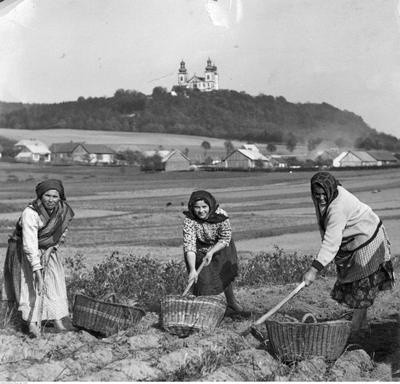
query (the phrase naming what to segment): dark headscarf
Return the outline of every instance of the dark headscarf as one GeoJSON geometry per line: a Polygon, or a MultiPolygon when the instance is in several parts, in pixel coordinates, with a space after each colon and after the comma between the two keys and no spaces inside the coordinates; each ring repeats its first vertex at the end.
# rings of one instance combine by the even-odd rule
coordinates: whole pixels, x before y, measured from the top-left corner
{"type": "Polygon", "coordinates": [[[44,193],[45,193],[49,190],[56,190],[59,192],[60,198],[61,200],[65,201],[66,199],[63,185],[61,181],[56,179],[48,179],[38,184],[35,189],[36,193],[38,199],[40,199],[44,193]]]}
{"type": "Polygon", "coordinates": [[[327,209],[332,202],[338,195],[338,191],[337,187],[342,184],[332,175],[328,172],[317,172],[311,179],[311,191],[312,197],[317,213],[319,225],[325,231],[325,227],[324,223],[326,215],[327,209]],[[323,189],[327,197],[327,204],[325,208],[324,212],[320,212],[319,205],[314,196],[314,188],[317,186],[323,189]]]}
{"type": "Polygon", "coordinates": [[[207,191],[203,190],[199,190],[192,193],[189,200],[188,207],[188,211],[183,212],[187,217],[198,222],[202,223],[206,222],[214,224],[219,223],[224,221],[228,218],[225,214],[215,213],[219,205],[213,195],[207,191]],[[194,211],[194,206],[197,201],[204,201],[210,208],[208,217],[205,220],[198,218],[194,211]]]}

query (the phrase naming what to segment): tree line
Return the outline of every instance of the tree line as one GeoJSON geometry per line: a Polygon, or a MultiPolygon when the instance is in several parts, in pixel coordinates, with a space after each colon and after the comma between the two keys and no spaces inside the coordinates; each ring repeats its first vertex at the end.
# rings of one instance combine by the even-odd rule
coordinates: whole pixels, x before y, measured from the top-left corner
{"type": "Polygon", "coordinates": [[[289,150],[293,150],[298,143],[306,143],[309,149],[315,148],[324,138],[333,141],[339,146],[355,146],[362,149],[377,149],[400,150],[400,141],[396,137],[382,133],[370,128],[360,117],[349,111],[343,111],[326,103],[290,103],[283,96],[275,97],[262,94],[255,96],[231,90],[221,90],[205,93],[180,87],[174,87],[171,93],[164,88],[155,86],[150,96],[134,90],[117,90],[112,97],[80,97],[75,101],[47,104],[0,103],[0,126],[21,129],[39,129],[62,128],[89,130],[172,133],[213,137],[263,143],[271,145],[284,142],[289,150]]]}

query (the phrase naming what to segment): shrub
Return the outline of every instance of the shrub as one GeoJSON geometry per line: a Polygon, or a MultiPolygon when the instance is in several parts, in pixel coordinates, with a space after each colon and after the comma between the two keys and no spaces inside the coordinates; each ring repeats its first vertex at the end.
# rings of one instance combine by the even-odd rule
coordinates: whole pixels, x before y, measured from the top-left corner
{"type": "MultiPolygon", "coordinates": [[[[109,294],[115,294],[117,298],[123,301],[127,299],[136,301],[145,308],[154,309],[158,307],[159,302],[162,297],[168,294],[173,294],[182,293],[187,282],[187,275],[183,262],[179,263],[171,261],[165,264],[162,264],[148,257],[139,257],[131,255],[126,257],[120,257],[118,252],[114,252],[111,256],[107,257],[102,263],[94,267],[91,272],[77,273],[76,264],[70,263],[66,266],[72,271],[68,280],[67,286],[70,302],[72,305],[73,296],[77,293],[85,294],[91,297],[101,299],[105,297],[109,294]],[[75,267],[75,274],[73,271],[75,267]]],[[[81,272],[82,268],[77,268],[81,272]]]]}
{"type": "MultiPolygon", "coordinates": [[[[298,282],[301,281],[303,275],[311,265],[314,258],[312,255],[299,256],[296,252],[292,253],[285,253],[283,249],[275,246],[274,252],[270,253],[263,252],[258,254],[252,259],[242,266],[238,282],[238,285],[245,286],[255,286],[270,283],[281,284],[298,282]]],[[[324,273],[331,274],[333,270],[334,266],[329,266],[324,273]]]]}

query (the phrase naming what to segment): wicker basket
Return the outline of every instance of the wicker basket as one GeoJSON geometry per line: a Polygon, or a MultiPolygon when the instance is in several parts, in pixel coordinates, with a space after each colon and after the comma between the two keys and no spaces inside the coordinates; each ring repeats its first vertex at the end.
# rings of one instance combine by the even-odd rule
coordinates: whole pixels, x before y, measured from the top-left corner
{"type": "Polygon", "coordinates": [[[223,318],[226,310],[226,301],[220,296],[182,296],[171,295],[164,297],[161,301],[161,322],[164,329],[170,333],[182,337],[186,337],[191,333],[199,330],[211,332],[217,327],[223,318]]]}
{"type": "Polygon", "coordinates": [[[82,295],[76,295],[73,308],[73,325],[90,331],[94,331],[106,336],[108,336],[133,326],[138,323],[145,314],[144,310],[134,306],[130,306],[98,300],[82,295]]]}
{"type": "Polygon", "coordinates": [[[323,322],[319,323],[285,322],[281,322],[270,320],[265,321],[270,343],[275,354],[284,361],[297,361],[318,356],[324,357],[327,361],[334,361],[341,355],[345,347],[350,334],[350,321],[340,320],[323,322]]]}

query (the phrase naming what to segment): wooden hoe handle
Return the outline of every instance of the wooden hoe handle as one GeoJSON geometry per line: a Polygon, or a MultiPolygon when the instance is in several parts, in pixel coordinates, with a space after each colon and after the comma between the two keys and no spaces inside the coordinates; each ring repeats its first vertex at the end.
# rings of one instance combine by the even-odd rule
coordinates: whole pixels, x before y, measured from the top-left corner
{"type": "Polygon", "coordinates": [[[258,325],[262,323],[268,318],[278,311],[282,306],[294,296],[303,288],[305,287],[305,283],[304,281],[298,285],[292,292],[276,305],[265,314],[256,321],[253,325],[258,325]]]}
{"type": "MultiPolygon", "coordinates": [[[[183,296],[185,296],[189,291],[194,282],[194,279],[192,279],[188,284],[182,295],[183,296]]],[[[196,272],[199,274],[203,268],[205,264],[205,260],[204,258],[201,264],[196,272]]]]}

